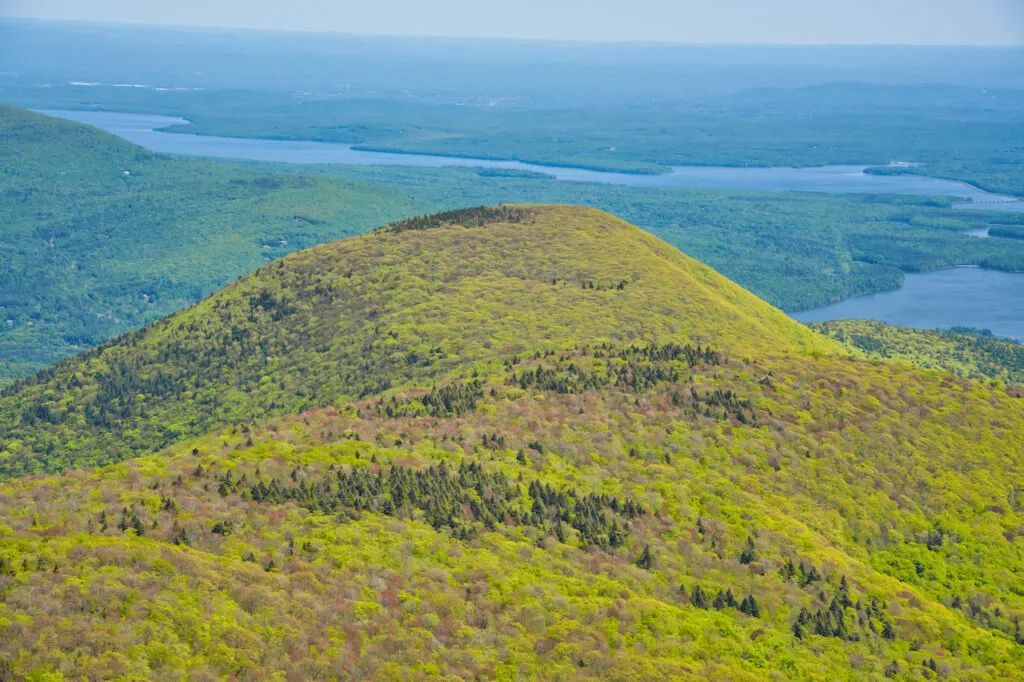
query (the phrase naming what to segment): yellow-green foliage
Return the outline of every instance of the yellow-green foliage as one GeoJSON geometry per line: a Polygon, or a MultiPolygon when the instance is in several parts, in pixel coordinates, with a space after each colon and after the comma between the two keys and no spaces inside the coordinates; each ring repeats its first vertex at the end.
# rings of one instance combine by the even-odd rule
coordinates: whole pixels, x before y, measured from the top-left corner
{"type": "Polygon", "coordinates": [[[1024,413],[1019,399],[993,387],[941,374],[871,361],[786,354],[692,366],[670,362],[678,376],[640,389],[628,381],[589,390],[562,392],[523,388],[511,378],[540,366],[564,375],[573,367],[602,376],[624,361],[616,350],[571,352],[509,363],[484,380],[477,408],[452,417],[387,417],[382,413],[424,400],[418,389],[207,435],[154,456],[55,477],[19,479],[0,485],[1,626],[18,673],[127,678],[264,678],[275,672],[297,679],[421,679],[435,674],[502,679],[882,679],[887,668],[898,679],[1013,679],[1024,660],[1013,621],[1024,611],[1021,550],[1024,413]],[[483,528],[461,541],[446,527],[432,528],[415,508],[388,515],[371,509],[327,513],[296,501],[276,504],[218,491],[224,475],[301,486],[335,470],[389,471],[392,466],[422,468],[436,462],[475,462],[514,481],[638,499],[650,512],[629,523],[628,540],[621,548],[586,548],[568,525],[564,542],[531,525],[483,528]],[[827,608],[845,578],[853,605],[845,609],[848,638],[792,633],[799,611],[827,608]],[[672,396],[692,389],[702,396],[728,390],[751,407],[742,417],[679,406],[672,396]],[[755,597],[761,611],[755,618],[732,608],[698,608],[690,601],[696,587],[755,597]],[[822,579],[804,586],[779,574],[787,561],[816,568],[822,579]],[[885,605],[874,629],[860,622],[872,598],[885,605]],[[636,565],[646,546],[654,561],[648,570],[636,565]],[[741,557],[749,541],[756,552],[745,564],[741,557]]]}
{"type": "Polygon", "coordinates": [[[715,272],[645,232],[607,214],[591,209],[552,206],[527,208],[525,221],[468,228],[457,225],[401,232],[381,231],[312,248],[265,266],[195,306],[39,374],[0,398],[0,477],[114,461],[146,452],[222,425],[328,405],[413,381],[422,383],[461,374],[512,354],[606,341],[714,343],[733,352],[765,347],[776,351],[843,352],[838,345],[814,333],[715,272]]]}
{"type": "Polygon", "coordinates": [[[22,384],[0,402],[5,473],[64,467],[151,451],[162,440],[175,443],[155,454],[101,467],[0,482],[0,673],[32,679],[356,679],[747,680],[1016,679],[1024,665],[1024,403],[1019,390],[898,363],[854,357],[668,246],[606,214],[578,209],[523,206],[486,210],[511,222],[385,231],[313,249],[266,267],[191,309],[22,384]],[[429,483],[440,462],[451,472],[477,465],[503,483],[453,492],[429,483]],[[597,513],[580,502],[592,494],[603,505],[597,513]],[[387,481],[412,482],[413,497],[387,481]],[[593,531],[612,519],[619,534],[593,531]],[[502,507],[500,520],[479,511],[502,507]],[[626,514],[625,500],[644,511],[626,514]]]}
{"type": "Polygon", "coordinates": [[[959,376],[977,379],[996,379],[1004,382],[1024,383],[1024,345],[1001,340],[990,335],[937,330],[926,330],[891,326],[870,320],[840,320],[809,325],[814,329],[871,357],[901,360],[921,367],[940,369],[959,376]]]}

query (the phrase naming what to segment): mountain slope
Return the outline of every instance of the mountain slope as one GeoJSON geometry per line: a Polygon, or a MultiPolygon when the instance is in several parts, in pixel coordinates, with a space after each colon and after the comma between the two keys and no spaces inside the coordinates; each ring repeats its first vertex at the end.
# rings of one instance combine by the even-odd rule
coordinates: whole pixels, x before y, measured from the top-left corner
{"type": "Polygon", "coordinates": [[[1024,383],[1024,345],[996,338],[990,332],[986,334],[951,331],[904,328],[866,320],[840,320],[809,325],[814,329],[863,352],[870,357],[900,360],[926,368],[942,369],[956,375],[976,379],[988,378],[1018,384],[1024,383]]]}
{"type": "Polygon", "coordinates": [[[0,483],[0,633],[11,643],[10,666],[15,672],[162,679],[167,677],[262,679],[277,671],[290,679],[612,679],[735,680],[1014,679],[1024,662],[1022,579],[1024,410],[1020,399],[986,385],[889,363],[788,353],[731,359],[708,348],[600,346],[509,361],[488,378],[453,381],[209,434],[155,455],[104,468],[0,483]]]}
{"type": "Polygon", "coordinates": [[[223,425],[333,404],[415,381],[422,384],[450,376],[464,376],[517,354],[565,348],[580,343],[682,342],[717,345],[732,353],[763,347],[782,352],[842,352],[835,345],[664,242],[609,215],[589,209],[550,206],[468,210],[398,224],[374,233],[316,247],[269,264],[197,305],[8,388],[0,401],[0,477],[120,460],[223,425]]]}
{"type": "Polygon", "coordinates": [[[39,679],[343,679],[746,680],[1015,679],[1024,665],[1024,391],[897,363],[856,358],[648,234],[598,211],[557,206],[503,206],[424,217],[289,256],[265,267],[191,308],[22,382],[0,400],[3,474],[69,469],[59,474],[23,476],[0,484],[0,677],[39,679]],[[173,443],[154,454],[92,469],[78,467],[153,451],[163,442],[173,443]]]}
{"type": "Polygon", "coordinates": [[[261,173],[227,163],[170,157],[150,152],[95,128],[0,105],[0,276],[0,377],[22,375],[191,304],[272,258],[325,241],[357,233],[416,212],[406,192],[362,182],[261,173]]]}
{"type": "Polygon", "coordinates": [[[944,200],[883,195],[842,195],[686,190],[597,185],[467,168],[428,169],[391,166],[248,164],[159,156],[91,127],[0,106],[0,221],[6,227],[0,245],[0,385],[191,304],[235,278],[289,252],[374,228],[394,219],[427,211],[495,203],[563,203],[591,205],[627,219],[710,265],[777,306],[795,311],[898,286],[904,273],[968,263],[1006,270],[1024,269],[1024,244],[970,238],[961,232],[1015,219],[978,212],[949,210],[944,200]]]}

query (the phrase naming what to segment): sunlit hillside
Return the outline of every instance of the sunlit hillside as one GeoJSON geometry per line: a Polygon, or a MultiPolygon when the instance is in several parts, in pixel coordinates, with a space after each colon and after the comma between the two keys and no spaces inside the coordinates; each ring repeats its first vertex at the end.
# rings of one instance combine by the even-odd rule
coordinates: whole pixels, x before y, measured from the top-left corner
{"type": "Polygon", "coordinates": [[[506,206],[425,217],[315,248],[269,264],[190,309],[19,383],[0,399],[2,470],[0,508],[0,674],[33,679],[553,679],[831,680],[1014,679],[1024,665],[1024,531],[1024,406],[1019,389],[898,363],[858,358],[655,238],[602,212],[559,206],[506,206]]]}

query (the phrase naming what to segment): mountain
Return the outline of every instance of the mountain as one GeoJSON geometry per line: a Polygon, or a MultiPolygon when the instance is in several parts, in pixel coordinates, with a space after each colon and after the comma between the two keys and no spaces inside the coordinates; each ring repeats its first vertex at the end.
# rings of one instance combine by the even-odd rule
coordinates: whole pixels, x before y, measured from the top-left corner
{"type": "Polygon", "coordinates": [[[411,220],[288,256],[261,269],[192,307],[8,388],[0,404],[4,483],[0,483],[0,671],[13,678],[364,679],[1013,679],[1024,665],[1024,489],[1024,403],[1019,389],[854,355],[646,233],[597,210],[520,205],[468,210],[411,220]]]}
{"type": "Polygon", "coordinates": [[[863,353],[869,357],[901,360],[922,367],[939,369],[964,377],[975,379],[992,379],[1024,385],[1024,345],[1011,340],[997,338],[989,331],[960,328],[951,330],[927,330],[899,327],[869,320],[840,320],[809,325],[814,329],[863,353]]]}
{"type": "Polygon", "coordinates": [[[487,370],[516,354],[559,349],[578,343],[719,343],[732,352],[766,345],[776,350],[838,352],[839,348],[709,269],[635,227],[595,210],[552,207],[504,207],[461,211],[397,224],[372,234],[319,246],[264,266],[194,307],[46,370],[7,389],[0,403],[0,477],[110,462],[150,451],[216,427],[331,405],[411,383],[426,385],[444,378],[487,370]]]}
{"type": "Polygon", "coordinates": [[[0,105],[0,222],[4,227],[0,258],[0,378],[21,376],[193,303],[268,260],[324,241],[362,232],[388,221],[416,213],[406,192],[362,182],[265,173],[231,164],[157,155],[95,128],[0,105]]]}

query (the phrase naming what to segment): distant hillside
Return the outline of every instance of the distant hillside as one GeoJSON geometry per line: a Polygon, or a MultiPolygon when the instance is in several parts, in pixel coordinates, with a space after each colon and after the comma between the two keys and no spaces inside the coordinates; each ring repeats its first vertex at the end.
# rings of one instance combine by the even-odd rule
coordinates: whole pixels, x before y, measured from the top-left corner
{"type": "Polygon", "coordinates": [[[193,307],[24,380],[0,398],[0,477],[104,463],[144,453],[215,427],[335,404],[411,383],[425,385],[443,378],[490,370],[495,363],[520,353],[563,349],[579,343],[682,342],[717,345],[733,353],[762,347],[777,352],[839,352],[840,348],[664,242],[609,215],[591,209],[525,206],[461,211],[397,224],[384,230],[319,246],[270,263],[193,307]]]}
{"type": "Polygon", "coordinates": [[[372,229],[392,220],[425,212],[483,204],[541,203],[590,205],[627,219],[713,267],[776,306],[793,311],[900,286],[904,273],[968,264],[1013,271],[1024,268],[1024,241],[974,239],[962,233],[998,222],[1011,229],[1024,218],[948,209],[944,199],[879,195],[841,195],[645,188],[564,182],[545,177],[499,174],[468,168],[429,169],[405,167],[295,166],[174,158],[156,155],[94,128],[0,106],[0,219],[7,228],[0,242],[0,381],[20,377],[196,302],[237,277],[290,252],[372,229]]]}
{"type": "Polygon", "coordinates": [[[229,164],[159,156],[97,129],[0,105],[0,224],[4,225],[0,248],[0,378],[19,376],[191,304],[269,259],[335,238],[358,233],[414,212],[407,193],[361,182],[253,172],[229,164]]]}
{"type": "Polygon", "coordinates": [[[810,327],[834,339],[866,353],[868,357],[902,360],[922,367],[940,369],[962,377],[977,379],[993,379],[1014,383],[1024,383],[1024,345],[998,339],[989,335],[952,331],[926,330],[897,327],[866,320],[843,320],[810,324],[810,327]]]}

